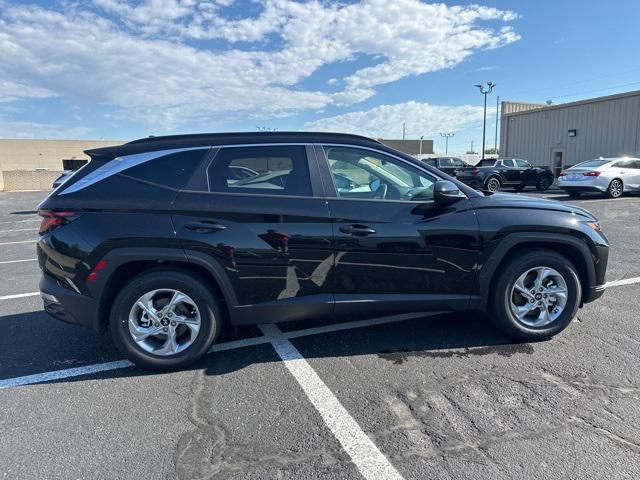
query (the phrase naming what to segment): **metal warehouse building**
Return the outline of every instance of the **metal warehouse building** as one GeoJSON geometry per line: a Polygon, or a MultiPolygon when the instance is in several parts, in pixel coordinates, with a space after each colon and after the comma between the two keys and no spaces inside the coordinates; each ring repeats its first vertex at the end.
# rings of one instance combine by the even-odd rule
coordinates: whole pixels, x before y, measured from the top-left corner
{"type": "Polygon", "coordinates": [[[557,177],[562,169],[593,158],[623,156],[640,156],[640,91],[626,93],[555,105],[508,102],[501,102],[501,123],[500,152],[501,156],[526,159],[535,165],[549,167],[557,177]]]}

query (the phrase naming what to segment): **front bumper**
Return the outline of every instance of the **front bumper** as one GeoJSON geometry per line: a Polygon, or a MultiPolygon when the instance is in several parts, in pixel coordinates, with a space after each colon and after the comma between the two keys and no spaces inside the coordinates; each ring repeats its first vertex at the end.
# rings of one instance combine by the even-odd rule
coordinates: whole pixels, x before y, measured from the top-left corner
{"type": "Polygon", "coordinates": [[[97,314],[98,306],[96,300],[76,292],[62,285],[53,277],[47,274],[43,274],[40,283],[40,290],[44,305],[44,310],[53,317],[64,322],[88,327],[97,330],[97,314]]]}

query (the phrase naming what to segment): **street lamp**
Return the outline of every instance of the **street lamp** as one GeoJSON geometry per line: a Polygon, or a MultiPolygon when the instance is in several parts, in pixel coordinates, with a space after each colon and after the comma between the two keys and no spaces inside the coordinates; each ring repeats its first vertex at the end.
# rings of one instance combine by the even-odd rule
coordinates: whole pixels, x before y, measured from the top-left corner
{"type": "Polygon", "coordinates": [[[480,93],[484,95],[484,103],[483,126],[483,139],[482,144],[481,159],[483,159],[485,154],[486,125],[486,119],[487,99],[487,95],[490,94],[493,88],[497,85],[490,81],[486,85],[487,88],[485,90],[484,85],[477,84],[474,86],[480,89],[480,93]]]}
{"type": "Polygon", "coordinates": [[[445,154],[448,154],[448,142],[449,138],[454,136],[456,134],[454,133],[440,133],[440,136],[445,138],[445,154]]]}
{"type": "Polygon", "coordinates": [[[424,137],[424,135],[420,137],[419,150],[419,155],[422,155],[422,145],[424,137]]]}

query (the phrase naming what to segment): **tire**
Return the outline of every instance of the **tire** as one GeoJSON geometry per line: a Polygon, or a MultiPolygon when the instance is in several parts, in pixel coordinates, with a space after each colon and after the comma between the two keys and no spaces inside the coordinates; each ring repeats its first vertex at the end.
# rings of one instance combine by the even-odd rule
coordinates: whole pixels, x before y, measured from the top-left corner
{"type": "Polygon", "coordinates": [[[624,185],[621,179],[613,179],[610,183],[605,193],[605,197],[610,198],[619,198],[623,195],[624,185]]]}
{"type": "Polygon", "coordinates": [[[514,189],[516,192],[520,192],[524,190],[525,186],[523,185],[517,185],[519,186],[515,186],[514,189]]]}
{"type": "Polygon", "coordinates": [[[110,316],[110,328],[113,340],[119,351],[136,365],[146,369],[168,371],[184,368],[204,357],[220,332],[222,315],[219,302],[201,278],[177,270],[155,269],[136,276],[120,290],[114,301],[110,316]],[[137,301],[150,292],[156,292],[145,305],[152,305],[156,310],[155,324],[143,308],[139,307],[137,301]],[[130,325],[135,325],[142,333],[140,338],[152,330],[157,333],[139,341],[134,340],[130,325]],[[185,296],[176,296],[176,306],[169,310],[163,310],[176,291],[185,296]],[[175,332],[173,343],[169,341],[169,334],[163,331],[175,332]],[[163,315],[161,321],[156,315],[163,315]]]}
{"type": "Polygon", "coordinates": [[[539,191],[545,191],[549,189],[553,182],[548,176],[544,175],[545,176],[540,177],[537,182],[536,185],[536,189],[539,191]]]}
{"type": "Polygon", "coordinates": [[[485,187],[487,191],[493,192],[497,192],[500,190],[501,184],[500,179],[496,177],[490,177],[485,183],[485,187]]]}
{"type": "MultiPolygon", "coordinates": [[[[492,320],[502,331],[512,338],[523,341],[538,341],[548,339],[566,328],[575,316],[580,304],[582,294],[581,285],[576,269],[567,258],[553,251],[544,249],[534,250],[517,254],[508,259],[497,278],[493,283],[490,313],[492,320]],[[561,307],[562,300],[550,293],[546,293],[547,297],[542,297],[549,289],[540,292],[537,287],[534,295],[530,295],[533,288],[534,277],[525,277],[524,285],[527,286],[527,297],[519,293],[515,285],[520,277],[540,267],[551,269],[561,277],[566,291],[566,303],[561,307]],[[520,320],[516,316],[512,308],[512,300],[516,309],[521,303],[523,308],[531,306],[532,310],[520,320]],[[538,301],[550,303],[548,308],[550,323],[545,323],[542,307],[538,307],[538,301]],[[536,318],[542,318],[540,325],[535,325],[536,318]],[[558,309],[558,313],[554,313],[554,304],[558,309]]],[[[555,275],[550,275],[544,282],[554,281],[557,289],[563,287],[555,275]]],[[[550,282],[545,285],[552,288],[550,282]]]]}

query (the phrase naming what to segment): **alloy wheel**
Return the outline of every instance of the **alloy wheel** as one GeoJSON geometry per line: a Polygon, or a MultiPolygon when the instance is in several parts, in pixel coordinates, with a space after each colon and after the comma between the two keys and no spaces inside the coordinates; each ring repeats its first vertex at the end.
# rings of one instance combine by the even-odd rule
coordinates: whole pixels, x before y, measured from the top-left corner
{"type": "Polygon", "coordinates": [[[529,327],[541,327],[546,326],[555,321],[563,312],[567,303],[567,297],[568,293],[566,281],[558,271],[549,267],[540,266],[529,269],[520,275],[509,292],[509,302],[511,311],[518,322],[529,327]]]}
{"type": "Polygon", "coordinates": [[[492,191],[490,192],[495,192],[499,191],[500,187],[500,182],[499,180],[495,178],[491,178],[487,183],[487,190],[492,191]]]}
{"type": "Polygon", "coordinates": [[[129,332],[134,341],[140,348],[149,353],[161,356],[170,356],[182,352],[191,346],[196,339],[200,330],[201,322],[201,315],[195,302],[187,295],[177,290],[169,289],[157,289],[148,292],[143,295],[135,302],[130,311],[128,321],[129,332]]]}
{"type": "Polygon", "coordinates": [[[610,196],[614,198],[617,198],[621,196],[623,192],[623,186],[620,180],[613,180],[610,184],[609,188],[610,196]]]}

